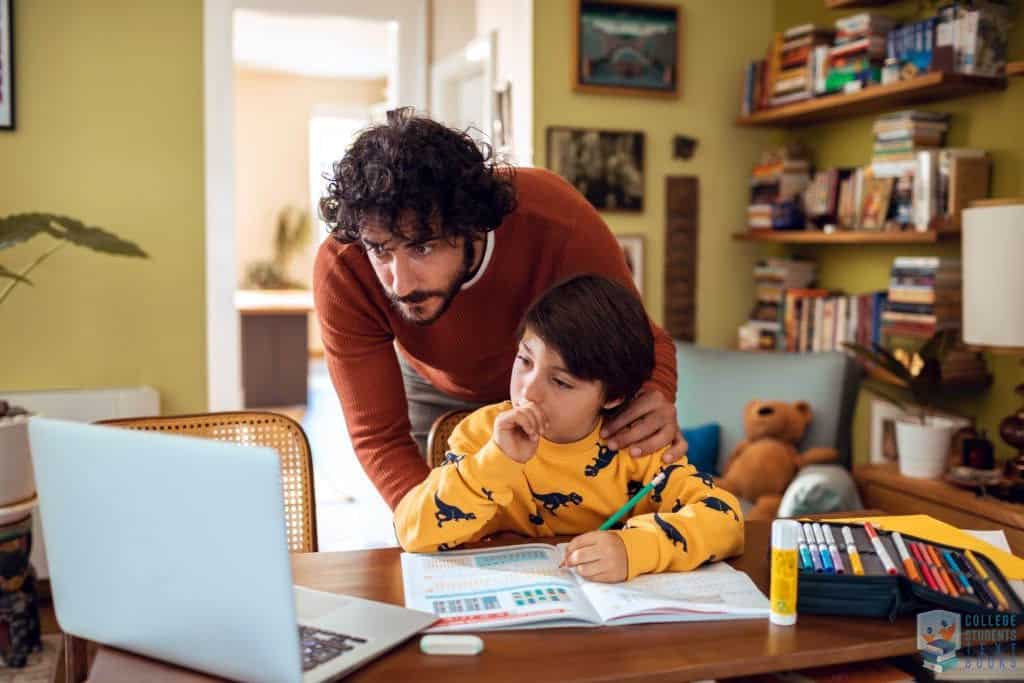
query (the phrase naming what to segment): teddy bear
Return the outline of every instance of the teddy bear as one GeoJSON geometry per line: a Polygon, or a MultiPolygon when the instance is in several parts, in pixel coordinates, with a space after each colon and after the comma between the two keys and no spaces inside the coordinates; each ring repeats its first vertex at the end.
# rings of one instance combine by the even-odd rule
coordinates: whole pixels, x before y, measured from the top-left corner
{"type": "Polygon", "coordinates": [[[813,417],[811,406],[805,401],[790,402],[753,400],[746,405],[744,411],[744,429],[746,438],[738,444],[726,464],[722,475],[715,483],[753,505],[745,515],[746,519],[771,520],[775,518],[784,492],[799,470],[809,464],[835,462],[839,460],[837,451],[833,448],[815,447],[801,453],[796,449],[813,417]]]}

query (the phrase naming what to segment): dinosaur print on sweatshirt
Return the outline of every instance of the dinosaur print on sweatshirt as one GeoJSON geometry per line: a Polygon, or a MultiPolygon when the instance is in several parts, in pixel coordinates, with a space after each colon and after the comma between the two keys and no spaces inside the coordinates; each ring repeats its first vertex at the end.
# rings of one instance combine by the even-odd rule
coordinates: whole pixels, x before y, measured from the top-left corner
{"type": "Polygon", "coordinates": [[[460,456],[453,452],[446,452],[440,465],[443,466],[453,464],[458,467],[459,463],[465,459],[464,455],[460,456]]]}
{"type": "Polygon", "coordinates": [[[687,542],[678,529],[662,518],[659,514],[655,513],[654,518],[657,524],[671,541],[674,546],[677,542],[681,544],[683,552],[687,552],[687,542]]]}
{"type": "Polygon", "coordinates": [[[707,497],[699,501],[709,508],[720,511],[727,514],[731,514],[737,522],[739,519],[739,515],[724,501],[715,497],[707,497]]]}
{"type": "Polygon", "coordinates": [[[595,477],[599,472],[610,464],[618,452],[610,449],[604,444],[598,442],[598,453],[594,460],[594,462],[585,466],[584,471],[585,476],[590,477],[595,477]]]}
{"type": "Polygon", "coordinates": [[[449,521],[472,520],[476,519],[475,513],[470,512],[468,513],[464,512],[459,508],[453,505],[448,504],[441,500],[437,492],[434,493],[434,501],[437,508],[434,516],[437,521],[437,525],[440,529],[444,523],[449,521]]]}
{"type": "Polygon", "coordinates": [[[577,492],[571,492],[566,494],[555,492],[544,494],[539,494],[531,491],[532,495],[536,500],[540,501],[545,509],[549,511],[552,515],[557,516],[556,511],[559,507],[571,505],[578,505],[582,503],[583,499],[577,492]]]}
{"type": "Polygon", "coordinates": [[[661,495],[668,483],[672,473],[674,470],[682,468],[682,465],[669,465],[661,469],[661,470],[665,475],[660,484],[656,485],[653,489],[651,494],[651,498],[654,503],[661,503],[662,498],[661,495]]]}

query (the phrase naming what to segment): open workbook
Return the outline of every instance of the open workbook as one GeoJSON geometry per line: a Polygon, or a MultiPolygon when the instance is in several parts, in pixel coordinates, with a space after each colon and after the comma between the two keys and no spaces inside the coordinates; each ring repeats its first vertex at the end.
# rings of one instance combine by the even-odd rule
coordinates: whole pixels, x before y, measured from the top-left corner
{"type": "Polygon", "coordinates": [[[430,631],[473,631],[518,628],[540,628],[756,618],[768,617],[770,603],[747,575],[720,561],[694,571],[644,575],[627,582],[612,584],[590,582],[569,569],[559,568],[566,545],[528,544],[433,554],[405,554],[401,556],[406,607],[435,613],[440,617],[430,631]]]}

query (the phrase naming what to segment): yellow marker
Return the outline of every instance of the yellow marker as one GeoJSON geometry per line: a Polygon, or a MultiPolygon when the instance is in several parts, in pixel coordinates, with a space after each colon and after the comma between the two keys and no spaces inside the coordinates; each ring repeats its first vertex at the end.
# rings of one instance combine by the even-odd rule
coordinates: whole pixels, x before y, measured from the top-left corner
{"type": "Polygon", "coordinates": [[[994,580],[990,578],[984,567],[969,549],[965,549],[964,553],[968,560],[974,567],[976,571],[999,602],[1003,610],[1009,611],[1009,604],[998,586],[994,580]]]}
{"type": "Polygon", "coordinates": [[[864,575],[863,567],[853,538],[852,533],[849,527],[844,526],[842,529],[842,534],[846,547],[847,552],[854,575],[864,575]]]}

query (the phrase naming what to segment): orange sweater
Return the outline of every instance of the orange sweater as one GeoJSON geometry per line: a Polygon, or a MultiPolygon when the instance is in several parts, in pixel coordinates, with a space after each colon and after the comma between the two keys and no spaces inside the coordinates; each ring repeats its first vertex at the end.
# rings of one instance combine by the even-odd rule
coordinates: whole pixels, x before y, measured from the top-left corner
{"type": "MultiPolygon", "coordinates": [[[[391,306],[360,244],[343,245],[330,237],[320,245],[314,271],[314,294],[329,372],[340,399],[356,455],[382,496],[393,509],[407,492],[426,478],[429,469],[411,436],[405,394],[394,346],[415,370],[440,391],[466,401],[494,403],[506,400],[516,348],[515,332],[529,305],[553,284],[574,274],[600,273],[633,287],[632,280],[617,242],[594,208],[561,177],[541,169],[519,168],[515,176],[518,206],[493,233],[493,250],[474,283],[457,294],[447,311],[432,325],[420,326],[404,321],[391,306]]],[[[648,384],[674,402],[676,389],[675,349],[669,335],[652,323],[656,344],[656,368],[648,384]]]]}

